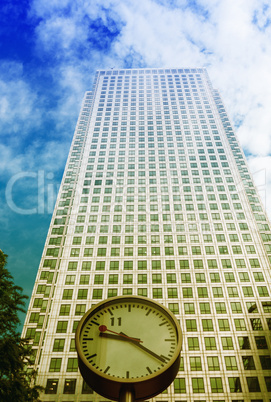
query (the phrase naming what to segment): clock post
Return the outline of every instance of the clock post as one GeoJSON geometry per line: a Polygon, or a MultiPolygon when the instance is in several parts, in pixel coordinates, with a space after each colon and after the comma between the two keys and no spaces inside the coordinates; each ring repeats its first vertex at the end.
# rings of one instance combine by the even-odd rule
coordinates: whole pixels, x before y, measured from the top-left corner
{"type": "Polygon", "coordinates": [[[96,392],[106,398],[123,402],[132,402],[152,398],[165,390],[174,381],[179,369],[181,347],[182,343],[182,333],[178,321],[172,313],[162,305],[146,297],[132,296],[121,296],[108,299],[99,303],[93,307],[84,315],[79,323],[76,333],[76,347],[78,355],[78,362],[80,371],[87,384],[96,392]]]}
{"type": "Polygon", "coordinates": [[[121,389],[119,397],[119,402],[134,402],[135,398],[134,396],[134,392],[130,389],[124,388],[125,389],[121,389]]]}

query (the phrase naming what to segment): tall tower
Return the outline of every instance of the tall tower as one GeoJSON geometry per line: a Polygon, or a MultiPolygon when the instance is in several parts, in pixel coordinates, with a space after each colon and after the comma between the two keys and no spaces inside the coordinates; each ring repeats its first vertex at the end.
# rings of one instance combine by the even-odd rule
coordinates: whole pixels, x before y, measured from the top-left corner
{"type": "Polygon", "coordinates": [[[76,327],[82,315],[97,302],[116,295],[144,295],[166,305],[179,319],[184,335],[181,365],[176,379],[167,391],[157,397],[156,401],[255,402],[269,402],[271,398],[271,320],[270,283],[271,237],[270,226],[248,169],[244,155],[237,140],[218,92],[212,87],[205,69],[129,69],[121,70],[97,71],[92,92],[86,92],[49,230],[22,335],[32,338],[36,356],[33,363],[38,370],[38,383],[45,387],[42,402],[99,401],[104,399],[93,393],[83,382],[78,371],[74,339],[76,327]]]}

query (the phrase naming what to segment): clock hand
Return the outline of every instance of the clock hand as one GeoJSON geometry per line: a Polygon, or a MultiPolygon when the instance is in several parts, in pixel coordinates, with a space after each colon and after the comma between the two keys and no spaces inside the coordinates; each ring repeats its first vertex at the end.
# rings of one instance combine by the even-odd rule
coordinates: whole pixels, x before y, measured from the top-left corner
{"type": "Polygon", "coordinates": [[[109,329],[104,325],[100,325],[99,327],[100,333],[100,335],[105,332],[105,331],[110,332],[121,337],[126,338],[129,340],[137,342],[143,342],[140,339],[136,338],[130,337],[127,335],[123,333],[122,332],[118,333],[109,329]]]}
{"type": "Polygon", "coordinates": [[[133,343],[141,349],[145,351],[149,354],[151,355],[162,362],[164,363],[167,361],[164,358],[158,355],[154,352],[137,342],[131,340],[132,344],[133,343]]]}
{"type": "Polygon", "coordinates": [[[100,336],[113,339],[117,339],[126,341],[130,342],[134,344],[152,356],[164,363],[166,362],[166,359],[165,359],[139,343],[139,341],[135,340],[137,338],[133,338],[129,337],[122,333],[115,333],[111,334],[103,332],[100,332],[100,336]]]}
{"type": "Polygon", "coordinates": [[[99,336],[103,337],[108,338],[114,339],[121,340],[129,342],[133,342],[135,343],[138,341],[133,341],[130,339],[126,337],[123,337],[122,335],[106,333],[104,332],[100,332],[99,336]]]}

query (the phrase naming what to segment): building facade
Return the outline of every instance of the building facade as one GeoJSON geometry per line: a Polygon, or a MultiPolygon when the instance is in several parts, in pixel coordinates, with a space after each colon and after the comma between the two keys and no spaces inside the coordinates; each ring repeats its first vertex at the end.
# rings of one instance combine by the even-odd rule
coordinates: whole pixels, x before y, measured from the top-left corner
{"type": "Polygon", "coordinates": [[[96,72],[92,91],[86,92],[67,162],[24,326],[23,335],[31,338],[35,352],[34,366],[38,371],[37,382],[46,388],[40,399],[44,402],[80,402],[105,400],[87,388],[79,373],[74,339],[76,328],[81,317],[90,307],[102,300],[117,295],[140,295],[149,297],[167,306],[179,319],[184,335],[181,365],[176,379],[167,391],[155,398],[156,401],[200,402],[271,402],[271,322],[270,283],[271,237],[270,226],[248,169],[247,164],[218,92],[212,87],[205,69],[148,69],[114,70],[96,72]]]}

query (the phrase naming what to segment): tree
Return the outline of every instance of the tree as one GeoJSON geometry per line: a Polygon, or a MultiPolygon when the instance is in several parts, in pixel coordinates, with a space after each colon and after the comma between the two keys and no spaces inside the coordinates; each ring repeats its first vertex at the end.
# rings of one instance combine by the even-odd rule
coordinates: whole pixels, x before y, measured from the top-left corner
{"type": "Polygon", "coordinates": [[[11,274],[5,267],[7,263],[7,255],[0,250],[0,401],[11,402],[40,402],[39,397],[39,393],[43,388],[34,384],[36,373],[33,369],[28,369],[32,352],[29,343],[27,339],[21,339],[19,332],[17,332],[17,327],[20,322],[18,315],[19,312],[25,312],[24,307],[27,296],[22,294],[23,290],[21,287],[15,285],[11,274]]]}

